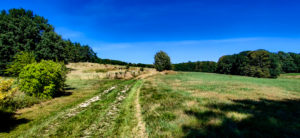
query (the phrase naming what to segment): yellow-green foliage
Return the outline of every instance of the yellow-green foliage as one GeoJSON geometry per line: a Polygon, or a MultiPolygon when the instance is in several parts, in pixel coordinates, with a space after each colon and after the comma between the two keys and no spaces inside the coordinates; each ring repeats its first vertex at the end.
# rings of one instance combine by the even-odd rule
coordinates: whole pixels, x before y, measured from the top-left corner
{"type": "Polygon", "coordinates": [[[34,53],[32,52],[20,52],[14,56],[14,60],[13,60],[12,64],[10,64],[6,70],[6,73],[10,75],[16,76],[20,75],[19,74],[26,65],[36,62],[34,53]]]}
{"type": "Polygon", "coordinates": [[[57,63],[53,61],[49,60],[43,60],[39,63],[36,63],[30,64],[25,67],[24,68],[19,75],[20,82],[19,86],[21,91],[25,92],[27,94],[38,97],[46,97],[44,98],[52,97],[56,95],[60,92],[61,92],[64,86],[64,83],[66,79],[66,68],[64,64],[62,63],[57,63]]]}
{"type": "Polygon", "coordinates": [[[13,82],[15,82],[11,79],[7,80],[5,80],[0,77],[0,103],[9,98],[12,97],[12,96],[16,90],[16,88],[12,88],[13,82]]]}

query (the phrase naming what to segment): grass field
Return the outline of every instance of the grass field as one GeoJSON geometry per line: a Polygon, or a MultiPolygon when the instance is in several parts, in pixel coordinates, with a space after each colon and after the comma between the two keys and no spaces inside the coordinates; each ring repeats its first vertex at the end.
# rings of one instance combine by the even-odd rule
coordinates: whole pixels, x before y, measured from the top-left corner
{"type": "Polygon", "coordinates": [[[127,80],[114,80],[95,77],[84,77],[91,74],[85,71],[91,68],[83,69],[79,67],[71,70],[76,73],[71,72],[68,76],[66,84],[67,84],[65,95],[49,100],[39,101],[42,102],[29,107],[17,110],[15,113],[1,111],[0,114],[1,118],[0,137],[63,137],[108,136],[120,136],[133,137],[133,132],[128,130],[134,130],[138,122],[135,118],[135,107],[134,102],[137,95],[137,90],[142,84],[140,80],[131,79],[127,80]]]}
{"type": "Polygon", "coordinates": [[[156,74],[158,73],[151,72],[149,77],[146,73],[136,79],[121,80],[100,79],[96,77],[84,77],[87,73],[89,76],[91,72],[74,70],[75,73],[69,75],[66,83],[68,87],[66,95],[42,102],[26,108],[20,109],[15,113],[1,113],[1,122],[0,137],[144,137],[221,137],[300,137],[300,83],[299,74],[287,74],[283,75],[277,79],[265,79],[237,76],[224,75],[208,73],[177,73],[173,72],[156,74]]]}
{"type": "Polygon", "coordinates": [[[141,103],[143,110],[143,116],[146,123],[146,127],[149,137],[246,137],[300,137],[300,79],[298,79],[299,74],[284,75],[277,79],[265,79],[237,76],[224,75],[207,73],[179,73],[172,75],[162,75],[154,77],[146,81],[141,91],[141,103]]]}

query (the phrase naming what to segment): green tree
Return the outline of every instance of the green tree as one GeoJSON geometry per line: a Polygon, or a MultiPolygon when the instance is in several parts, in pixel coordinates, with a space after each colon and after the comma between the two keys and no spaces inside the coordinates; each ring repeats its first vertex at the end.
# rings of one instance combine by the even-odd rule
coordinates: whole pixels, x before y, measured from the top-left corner
{"type": "Polygon", "coordinates": [[[233,65],[234,61],[235,63],[233,56],[229,55],[225,55],[227,56],[222,56],[219,60],[217,64],[217,70],[219,73],[226,74],[231,74],[233,65]]]}
{"type": "Polygon", "coordinates": [[[12,64],[9,64],[7,70],[6,68],[6,73],[13,76],[18,76],[19,74],[26,65],[36,62],[34,53],[32,52],[21,52],[19,53],[14,56],[12,64]]]}
{"type": "Polygon", "coordinates": [[[155,60],[154,67],[155,65],[156,70],[160,71],[167,70],[171,70],[171,62],[170,57],[167,55],[168,54],[162,51],[158,52],[157,52],[154,58],[155,60]]]}
{"type": "Polygon", "coordinates": [[[294,61],[293,57],[288,53],[287,53],[280,51],[279,53],[278,51],[278,56],[281,63],[282,71],[282,72],[287,73],[297,72],[297,66],[294,61]]]}
{"type": "Polygon", "coordinates": [[[270,55],[270,61],[271,59],[270,66],[270,77],[272,78],[276,78],[280,75],[281,69],[280,61],[278,55],[273,53],[270,55]]]}
{"type": "Polygon", "coordinates": [[[289,53],[292,58],[293,58],[294,64],[295,64],[297,68],[296,72],[298,72],[299,74],[300,70],[300,54],[293,53],[289,53]]]}
{"type": "Polygon", "coordinates": [[[280,66],[278,56],[265,50],[257,50],[255,51],[247,51],[241,52],[237,54],[226,56],[221,57],[218,62],[217,72],[220,73],[227,74],[242,75],[255,77],[270,78],[275,78],[279,75],[280,71],[280,66]]]}
{"type": "Polygon", "coordinates": [[[0,75],[3,75],[8,64],[12,62],[13,58],[17,53],[21,51],[30,52],[35,52],[37,62],[43,59],[50,60],[55,60],[69,62],[75,62],[84,61],[95,62],[97,58],[96,54],[93,51],[89,46],[85,45],[83,46],[78,43],[73,43],[68,40],[63,40],[61,36],[56,33],[53,26],[48,23],[48,20],[41,16],[34,14],[31,10],[17,9],[11,9],[7,11],[3,10],[0,15],[0,75]]]}
{"type": "Polygon", "coordinates": [[[66,58],[66,53],[64,53],[64,48],[65,44],[62,39],[59,35],[52,31],[48,32],[43,32],[41,38],[40,42],[38,43],[36,47],[35,52],[39,61],[43,59],[48,60],[53,60],[64,61],[68,58],[66,58]]]}

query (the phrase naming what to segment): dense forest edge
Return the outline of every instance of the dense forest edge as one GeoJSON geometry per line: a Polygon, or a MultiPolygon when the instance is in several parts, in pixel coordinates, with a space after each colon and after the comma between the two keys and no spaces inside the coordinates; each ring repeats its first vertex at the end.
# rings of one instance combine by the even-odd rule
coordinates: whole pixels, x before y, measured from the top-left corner
{"type": "Polygon", "coordinates": [[[8,65],[12,63],[14,56],[20,52],[33,52],[36,60],[38,61],[45,60],[61,61],[65,63],[74,62],[91,62],[104,64],[125,65],[143,67],[152,67],[152,65],[142,64],[141,63],[137,64],[129,63],[116,60],[106,59],[102,59],[98,58],[96,54],[89,45],[83,45],[77,42],[73,42],[70,40],[64,40],[61,35],[57,34],[54,27],[48,23],[48,20],[41,16],[34,14],[31,10],[27,10],[20,8],[22,9],[11,9],[7,11],[2,10],[0,16],[0,75],[11,75],[5,73],[8,65]]]}

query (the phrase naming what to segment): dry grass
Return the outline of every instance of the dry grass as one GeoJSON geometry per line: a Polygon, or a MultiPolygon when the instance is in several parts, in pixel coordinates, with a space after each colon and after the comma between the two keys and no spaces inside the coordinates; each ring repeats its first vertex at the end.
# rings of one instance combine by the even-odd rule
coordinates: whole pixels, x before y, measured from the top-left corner
{"type": "Polygon", "coordinates": [[[73,79],[87,80],[98,79],[102,79],[106,78],[113,79],[131,79],[139,76],[145,74],[151,74],[156,71],[155,70],[150,68],[145,68],[143,72],[141,72],[139,67],[131,67],[128,69],[124,66],[103,64],[82,62],[83,63],[71,63],[67,65],[67,68],[71,69],[71,71],[68,75],[68,78],[73,79]]]}

